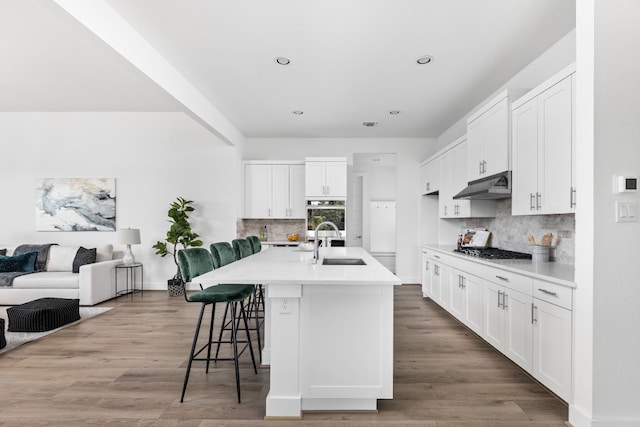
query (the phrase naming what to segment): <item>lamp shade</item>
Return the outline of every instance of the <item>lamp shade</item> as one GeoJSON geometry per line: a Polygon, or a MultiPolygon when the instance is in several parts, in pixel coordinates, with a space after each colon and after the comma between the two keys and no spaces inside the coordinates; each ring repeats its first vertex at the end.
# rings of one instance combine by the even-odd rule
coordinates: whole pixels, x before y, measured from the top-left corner
{"type": "Polygon", "coordinates": [[[118,239],[120,243],[130,245],[135,245],[141,243],[140,234],[140,229],[135,229],[128,228],[124,229],[118,229],[118,239]]]}

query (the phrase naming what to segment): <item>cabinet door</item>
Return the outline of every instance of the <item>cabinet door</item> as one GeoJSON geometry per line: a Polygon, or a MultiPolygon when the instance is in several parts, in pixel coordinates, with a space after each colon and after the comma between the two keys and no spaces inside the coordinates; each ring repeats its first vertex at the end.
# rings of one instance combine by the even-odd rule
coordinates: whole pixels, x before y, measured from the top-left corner
{"type": "Polygon", "coordinates": [[[467,172],[466,174],[468,181],[473,181],[481,177],[482,164],[484,157],[484,143],[485,137],[484,133],[485,125],[482,115],[468,124],[467,129],[467,172]]]}
{"type": "Polygon", "coordinates": [[[439,264],[439,268],[440,290],[440,298],[439,300],[442,307],[449,310],[451,302],[451,268],[448,266],[443,264],[439,264]]]}
{"type": "Polygon", "coordinates": [[[439,191],[440,185],[440,162],[436,159],[428,163],[429,172],[428,175],[430,180],[429,183],[429,192],[431,193],[439,191]]]}
{"type": "Polygon", "coordinates": [[[289,216],[290,187],[289,186],[290,179],[289,174],[289,165],[283,164],[271,165],[271,189],[272,187],[271,209],[270,216],[277,218],[285,218],[289,216]]]}
{"type": "Polygon", "coordinates": [[[326,196],[333,198],[347,198],[347,163],[342,161],[327,161],[325,164],[326,169],[325,176],[326,196]]]}
{"type": "Polygon", "coordinates": [[[305,168],[303,164],[293,164],[289,166],[289,217],[296,218],[300,218],[304,219],[306,215],[305,198],[305,168]]]}
{"type": "Polygon", "coordinates": [[[431,262],[424,253],[421,259],[422,259],[421,280],[422,292],[424,297],[431,297],[431,278],[432,280],[431,273],[431,262]]]}
{"type": "Polygon", "coordinates": [[[325,162],[306,161],[305,166],[305,191],[306,197],[324,197],[326,192],[325,179],[325,162]]]}
{"type": "Polygon", "coordinates": [[[452,173],[452,154],[450,150],[439,156],[440,174],[440,186],[438,202],[439,206],[439,218],[448,218],[453,216],[453,210],[452,195],[450,190],[451,186],[451,182],[453,178],[452,173]]]}
{"type": "Polygon", "coordinates": [[[458,270],[452,269],[450,274],[451,296],[450,313],[464,323],[465,316],[466,294],[464,287],[464,274],[458,270]]]}
{"type": "Polygon", "coordinates": [[[453,199],[453,197],[467,186],[467,169],[466,165],[467,153],[467,143],[463,142],[452,150],[452,162],[451,166],[452,174],[452,185],[450,189],[451,201],[453,208],[453,213],[455,217],[466,218],[471,216],[471,200],[453,199]]]}
{"type": "Polygon", "coordinates": [[[532,304],[533,300],[531,296],[509,289],[505,289],[505,294],[503,307],[505,314],[505,341],[504,354],[527,371],[531,371],[533,354],[532,347],[533,340],[532,315],[532,304]]]}
{"type": "Polygon", "coordinates": [[[246,164],[244,171],[244,216],[247,218],[266,218],[270,216],[271,208],[271,165],[251,164],[246,164]]]}
{"type": "Polygon", "coordinates": [[[534,354],[533,361],[533,375],[543,384],[557,394],[563,399],[569,401],[571,397],[571,385],[572,377],[571,372],[572,316],[571,311],[538,299],[534,299],[534,310],[533,347],[534,354]]]}
{"type": "Polygon", "coordinates": [[[504,348],[505,325],[504,327],[504,311],[502,306],[504,287],[488,281],[484,281],[484,329],[483,338],[490,344],[502,352],[504,348]]]}
{"type": "Polygon", "coordinates": [[[537,151],[538,143],[538,107],[537,98],[534,98],[513,111],[512,117],[513,135],[512,143],[513,148],[512,195],[512,215],[529,215],[537,213],[535,205],[538,181],[538,155],[537,151]]]}
{"type": "Polygon", "coordinates": [[[464,323],[472,330],[476,333],[481,336],[483,335],[484,311],[483,300],[483,284],[480,278],[469,274],[465,274],[463,283],[466,296],[465,303],[465,318],[464,323]]]}
{"type": "Polygon", "coordinates": [[[431,283],[431,288],[430,297],[436,302],[440,303],[440,277],[439,275],[440,265],[432,259],[430,259],[431,283]]]}
{"type": "Polygon", "coordinates": [[[490,176],[500,172],[510,170],[510,125],[509,127],[510,115],[509,102],[508,98],[504,98],[482,115],[485,122],[484,137],[484,160],[482,177],[490,176]]]}
{"type": "Polygon", "coordinates": [[[573,134],[572,125],[572,81],[570,76],[538,95],[539,132],[538,145],[539,160],[538,177],[538,187],[541,194],[541,213],[550,214],[568,213],[572,211],[572,138],[573,134]]]}
{"type": "Polygon", "coordinates": [[[428,163],[420,167],[420,194],[423,195],[430,193],[431,169],[428,163]]]}

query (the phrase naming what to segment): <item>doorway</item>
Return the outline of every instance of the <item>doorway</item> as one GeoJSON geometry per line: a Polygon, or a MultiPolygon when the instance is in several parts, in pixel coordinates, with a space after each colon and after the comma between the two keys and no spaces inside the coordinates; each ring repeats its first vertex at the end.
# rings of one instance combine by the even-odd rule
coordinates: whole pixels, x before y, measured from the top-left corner
{"type": "Polygon", "coordinates": [[[347,220],[349,224],[348,245],[353,246],[361,246],[391,271],[395,272],[396,226],[395,214],[397,165],[395,153],[354,153],[351,186],[351,194],[347,208],[347,220]]]}

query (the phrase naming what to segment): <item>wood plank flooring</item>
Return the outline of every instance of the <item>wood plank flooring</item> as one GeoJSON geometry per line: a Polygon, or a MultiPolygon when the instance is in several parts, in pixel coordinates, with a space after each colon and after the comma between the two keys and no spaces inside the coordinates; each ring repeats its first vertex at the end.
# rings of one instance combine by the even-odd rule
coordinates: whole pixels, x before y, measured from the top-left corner
{"type": "Polygon", "coordinates": [[[111,311],[0,355],[0,426],[30,426],[57,425],[70,427],[99,425],[208,427],[217,426],[290,426],[410,427],[417,426],[440,427],[564,427],[568,414],[566,405],[547,391],[507,359],[455,320],[430,300],[423,299],[418,285],[396,286],[395,303],[395,326],[394,399],[378,401],[379,412],[305,413],[302,421],[263,421],[265,400],[269,385],[269,368],[260,368],[257,376],[251,369],[248,353],[244,355],[241,366],[242,404],[236,404],[233,362],[219,362],[206,376],[202,364],[194,364],[184,403],[179,402],[187,357],[200,305],[186,303],[182,297],[169,297],[166,292],[148,291],[131,299],[127,296],[100,305],[116,307],[111,311]]]}

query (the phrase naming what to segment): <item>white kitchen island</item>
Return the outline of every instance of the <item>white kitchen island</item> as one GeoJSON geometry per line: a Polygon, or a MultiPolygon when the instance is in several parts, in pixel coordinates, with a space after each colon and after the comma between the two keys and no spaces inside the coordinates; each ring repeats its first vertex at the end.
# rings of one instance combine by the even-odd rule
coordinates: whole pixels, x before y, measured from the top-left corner
{"type": "Polygon", "coordinates": [[[319,262],[314,265],[311,252],[305,252],[297,248],[276,247],[256,254],[195,278],[193,282],[208,286],[220,283],[263,284],[266,288],[265,337],[262,362],[270,365],[270,388],[266,401],[266,418],[300,418],[303,410],[377,410],[377,399],[391,399],[393,395],[393,286],[402,284],[398,278],[361,248],[349,247],[321,249],[319,262]],[[361,258],[367,265],[322,265],[323,258],[361,258]]]}

